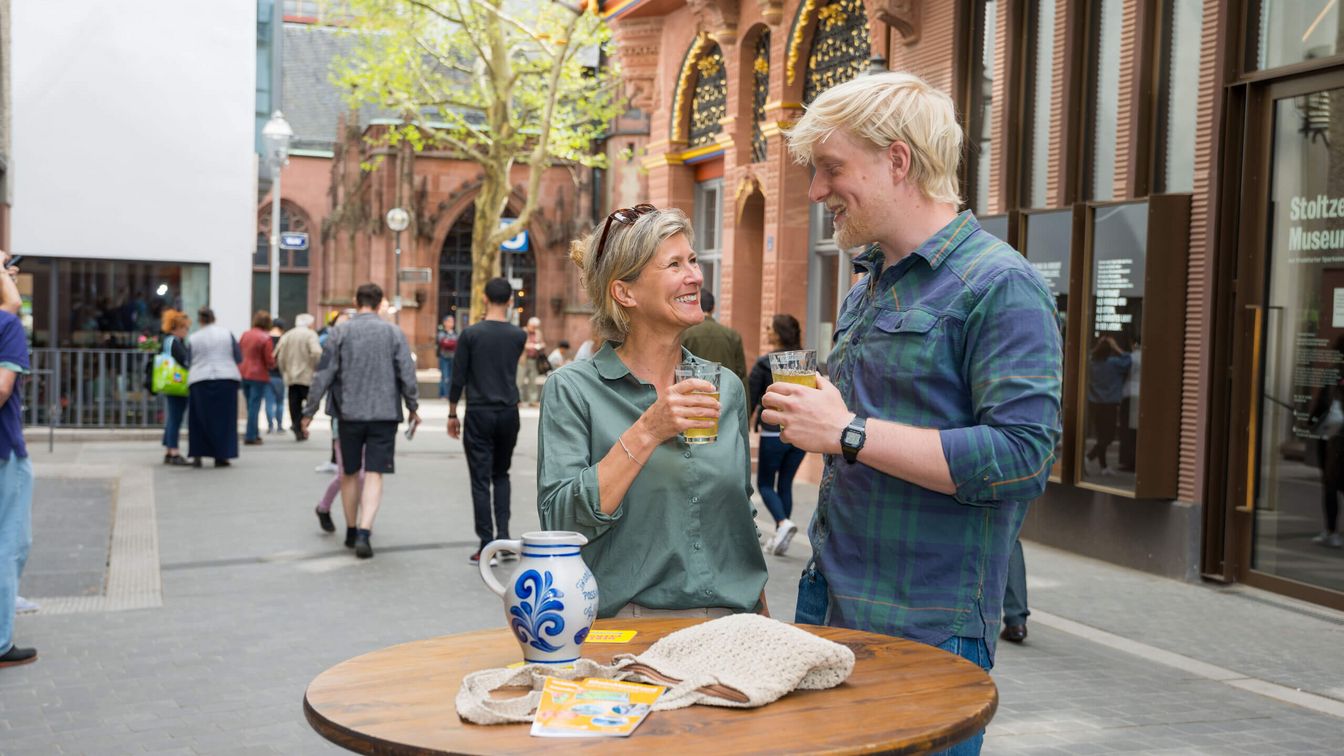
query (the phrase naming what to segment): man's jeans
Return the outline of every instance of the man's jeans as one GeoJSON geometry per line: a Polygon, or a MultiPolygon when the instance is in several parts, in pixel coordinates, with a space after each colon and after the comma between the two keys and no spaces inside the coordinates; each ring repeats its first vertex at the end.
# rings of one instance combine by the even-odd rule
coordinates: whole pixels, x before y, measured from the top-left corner
{"type": "Polygon", "coordinates": [[[242,380],[242,385],[246,404],[247,418],[245,436],[245,440],[254,440],[260,438],[258,423],[259,414],[265,398],[272,391],[269,381],[242,380]]]}
{"type": "Polygon", "coordinates": [[[453,357],[439,357],[438,359],[441,376],[439,384],[439,398],[447,398],[449,395],[449,389],[451,385],[451,377],[453,366],[453,357]]]}
{"type": "Polygon", "coordinates": [[[463,441],[469,472],[476,535],[482,548],[492,540],[509,538],[509,521],[511,513],[511,484],[509,472],[520,426],[519,412],[515,406],[505,409],[473,409],[469,407],[466,412],[463,430],[463,441]]]}
{"type": "Polygon", "coordinates": [[[31,546],[31,507],[33,487],[33,471],[30,459],[12,454],[9,459],[0,461],[0,653],[7,652],[12,645],[15,614],[15,605],[20,578],[31,546]]]}
{"type": "MultiPolygon", "coordinates": [[[[992,664],[986,643],[983,639],[954,636],[936,647],[960,656],[980,666],[984,671],[989,672],[992,668],[992,664]]],[[[984,740],[984,729],[969,738],[935,755],[938,756],[979,756],[984,740]]]]}

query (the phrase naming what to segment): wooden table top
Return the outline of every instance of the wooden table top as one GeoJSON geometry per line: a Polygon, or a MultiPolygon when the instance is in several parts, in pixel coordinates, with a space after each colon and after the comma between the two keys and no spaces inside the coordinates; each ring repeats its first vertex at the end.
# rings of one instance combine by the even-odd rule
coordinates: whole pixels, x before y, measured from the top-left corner
{"type": "MultiPolygon", "coordinates": [[[[794,692],[763,708],[739,709],[699,705],[677,710],[652,712],[630,738],[551,739],[531,738],[527,724],[481,726],[463,722],[455,711],[455,698],[464,675],[486,668],[501,667],[522,660],[517,642],[506,628],[465,633],[400,644],[341,662],[315,678],[306,692],[303,705],[308,722],[326,739],[356,752],[403,754],[523,754],[542,748],[601,749],[605,752],[691,751],[700,741],[717,753],[824,752],[828,753],[921,752],[946,748],[985,728],[997,708],[997,689],[988,675],[975,664],[930,646],[893,637],[839,628],[804,626],[809,631],[852,648],[857,658],[854,672],[846,683],[828,690],[794,692]]],[[[637,630],[636,638],[625,644],[584,644],[583,655],[605,665],[617,653],[640,653],[663,635],[703,620],[679,619],[598,620],[595,628],[637,630]]]]}

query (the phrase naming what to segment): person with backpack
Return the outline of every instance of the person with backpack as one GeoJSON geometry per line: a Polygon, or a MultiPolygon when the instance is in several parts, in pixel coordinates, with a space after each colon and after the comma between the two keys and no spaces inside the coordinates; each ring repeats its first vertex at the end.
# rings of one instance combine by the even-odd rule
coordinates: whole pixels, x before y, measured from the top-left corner
{"type": "MultiPolygon", "coordinates": [[[[185,313],[171,308],[164,310],[162,317],[163,343],[163,352],[170,355],[183,369],[190,368],[190,354],[186,340],[191,318],[185,313]]],[[[184,466],[188,464],[185,458],[179,454],[180,428],[188,406],[188,396],[177,396],[165,394],[166,410],[165,426],[162,444],[165,448],[164,464],[175,466],[184,466]]]]}

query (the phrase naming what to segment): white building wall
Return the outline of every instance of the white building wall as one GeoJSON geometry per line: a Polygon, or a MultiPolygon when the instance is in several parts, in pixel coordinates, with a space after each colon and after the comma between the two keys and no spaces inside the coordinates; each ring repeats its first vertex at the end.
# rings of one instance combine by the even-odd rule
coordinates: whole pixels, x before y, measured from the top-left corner
{"type": "Polygon", "coordinates": [[[256,160],[254,142],[256,1],[216,0],[205,4],[176,4],[153,0],[21,0],[13,3],[12,50],[13,125],[12,180],[12,248],[18,255],[210,263],[210,302],[221,324],[241,333],[249,321],[252,253],[255,245],[256,160]]]}

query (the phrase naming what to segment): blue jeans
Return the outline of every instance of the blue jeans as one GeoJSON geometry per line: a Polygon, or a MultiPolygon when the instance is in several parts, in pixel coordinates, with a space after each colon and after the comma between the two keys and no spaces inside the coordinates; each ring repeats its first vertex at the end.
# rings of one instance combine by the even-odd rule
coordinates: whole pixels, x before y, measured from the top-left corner
{"type": "MultiPolygon", "coordinates": [[[[983,639],[954,636],[936,647],[967,659],[979,666],[988,673],[993,667],[986,643],[983,639]]],[[[984,729],[971,737],[943,751],[939,752],[934,756],[979,756],[984,740],[984,729]]]]}
{"type": "Polygon", "coordinates": [[[777,436],[761,435],[759,445],[757,486],[763,501],[777,524],[791,517],[793,500],[792,484],[794,476],[805,457],[806,452],[780,440],[777,436]]]}
{"type": "Polygon", "coordinates": [[[188,406],[188,397],[165,396],[166,404],[166,421],[162,445],[168,449],[177,449],[179,445],[179,437],[181,425],[188,406]]]}
{"type": "Polygon", "coordinates": [[[265,396],[271,392],[269,381],[242,380],[242,387],[245,399],[247,416],[245,436],[245,440],[254,440],[259,438],[258,418],[265,396]]]}
{"type": "Polygon", "coordinates": [[[1021,542],[1016,540],[1008,565],[1007,579],[1003,607],[1004,624],[1022,626],[1026,624],[1026,619],[1029,615],[1024,557],[1021,542]]]}
{"type": "Polygon", "coordinates": [[[440,356],[438,359],[441,376],[439,384],[439,398],[447,398],[449,394],[449,389],[451,385],[451,377],[453,362],[453,358],[440,356]]]}
{"type": "Polygon", "coordinates": [[[15,605],[20,579],[32,544],[31,511],[33,487],[33,468],[27,457],[18,457],[11,452],[9,459],[0,461],[0,653],[7,652],[13,643],[15,605]]]}
{"type": "Polygon", "coordinates": [[[269,380],[269,392],[265,396],[266,413],[268,421],[268,427],[283,431],[283,412],[285,389],[283,378],[278,376],[272,376],[269,380]]]}

